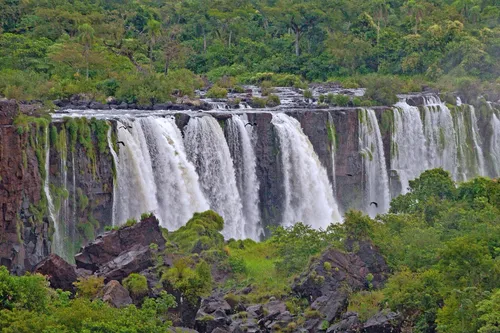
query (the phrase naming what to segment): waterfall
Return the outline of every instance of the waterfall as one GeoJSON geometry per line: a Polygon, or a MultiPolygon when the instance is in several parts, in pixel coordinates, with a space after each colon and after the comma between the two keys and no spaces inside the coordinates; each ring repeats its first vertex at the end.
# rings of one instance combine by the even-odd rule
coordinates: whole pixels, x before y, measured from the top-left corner
{"type": "Polygon", "coordinates": [[[455,131],[453,123],[453,118],[450,111],[442,101],[437,96],[427,96],[424,106],[424,132],[426,137],[428,168],[435,168],[441,167],[451,172],[454,179],[458,179],[457,158],[457,148],[455,131]]]}
{"type": "Polygon", "coordinates": [[[76,169],[73,149],[71,150],[72,160],[72,211],[72,227],[70,230],[70,238],[74,243],[75,237],[75,233],[77,222],[77,212],[76,191],[76,169]]]}
{"type": "MultiPolygon", "coordinates": [[[[64,192],[64,194],[61,198],[60,208],[58,218],[60,222],[60,226],[64,229],[63,232],[59,232],[64,235],[64,240],[71,236],[69,232],[70,217],[69,196],[67,191],[68,187],[68,175],[67,164],[68,152],[66,132],[64,126],[59,135],[60,145],[60,159],[61,181],[61,187],[64,192]]],[[[64,249],[63,254],[67,254],[70,256],[73,254],[73,249],[71,245],[73,243],[67,243],[61,242],[64,249]]],[[[74,258],[70,257],[64,257],[66,260],[72,262],[74,258]]],[[[69,238],[72,240],[74,238],[69,238]]]]}
{"type": "Polygon", "coordinates": [[[463,112],[464,111],[460,110],[455,113],[454,122],[455,134],[456,138],[457,156],[457,160],[455,180],[464,181],[469,178],[469,171],[474,163],[475,162],[470,160],[471,152],[467,141],[468,135],[467,127],[463,112]]]}
{"type": "Polygon", "coordinates": [[[386,212],[389,208],[390,198],[388,176],[385,159],[382,138],[377,118],[374,110],[368,109],[363,109],[359,111],[359,140],[360,152],[363,158],[364,164],[364,171],[366,180],[366,189],[365,198],[369,215],[373,217],[377,214],[386,212]],[[374,202],[377,204],[372,204],[374,202]]]}
{"type": "Polygon", "coordinates": [[[222,234],[227,238],[234,238],[241,239],[246,237],[245,230],[245,222],[243,216],[243,207],[236,183],[235,173],[228,145],[225,139],[223,131],[216,120],[210,116],[199,117],[191,118],[185,129],[185,136],[184,141],[189,160],[195,165],[198,173],[203,191],[209,202],[211,208],[217,212],[224,218],[225,224],[222,234]]]}
{"type": "Polygon", "coordinates": [[[113,181],[113,191],[112,206],[113,210],[112,217],[112,226],[118,225],[115,219],[117,214],[116,213],[115,209],[118,205],[117,200],[118,196],[117,191],[118,186],[117,181],[117,171],[119,160],[119,159],[115,150],[113,146],[112,139],[112,131],[113,129],[110,123],[109,126],[107,134],[108,147],[112,156],[115,173],[113,181]]]}
{"type": "Polygon", "coordinates": [[[159,217],[165,227],[172,229],[178,229],[188,221],[194,213],[209,209],[199,184],[197,175],[194,166],[188,161],[184,146],[181,132],[176,126],[174,118],[156,118],[148,117],[136,121],[136,127],[139,122],[144,132],[151,159],[151,164],[153,169],[154,181],[156,185],[156,197],[159,217]]]}
{"type": "Polygon", "coordinates": [[[494,112],[492,115],[492,119],[491,123],[492,127],[492,133],[490,145],[491,158],[492,160],[494,175],[496,177],[500,177],[500,120],[494,112]]]}
{"type": "Polygon", "coordinates": [[[402,194],[408,193],[409,181],[418,177],[422,172],[428,168],[426,157],[426,143],[423,126],[418,108],[410,106],[404,101],[399,101],[393,110],[394,120],[394,129],[392,134],[391,155],[391,168],[397,172],[401,184],[402,194]]]}
{"type": "Polygon", "coordinates": [[[45,129],[45,170],[44,191],[47,201],[49,217],[54,227],[53,241],[52,248],[52,252],[64,257],[64,248],[63,237],[62,233],[60,229],[59,220],[54,205],[52,197],[50,190],[50,150],[49,129],[48,125],[45,129]]]}
{"type": "Polygon", "coordinates": [[[150,155],[146,145],[143,131],[139,122],[134,122],[124,119],[117,122],[118,140],[119,144],[118,162],[116,165],[116,205],[113,207],[114,215],[113,221],[118,225],[122,224],[130,218],[138,219],[142,213],[153,212],[158,213],[158,204],[156,198],[156,187],[153,177],[153,170],[150,155]]]}
{"type": "Polygon", "coordinates": [[[326,171],[315,152],[311,143],[302,130],[299,121],[282,113],[272,113],[272,123],[275,127],[280,144],[280,150],[283,172],[285,195],[283,215],[283,224],[288,226],[298,222],[304,222],[316,228],[326,228],[330,223],[340,222],[341,218],[326,171]]]}
{"type": "Polygon", "coordinates": [[[478,175],[482,176],[486,176],[486,171],[484,155],[482,148],[482,144],[481,139],[479,132],[478,121],[475,112],[475,108],[471,105],[469,106],[472,126],[472,140],[475,148],[474,150],[476,158],[477,171],[478,175]]]}
{"type": "Polygon", "coordinates": [[[243,206],[243,213],[246,221],[245,230],[246,237],[256,240],[258,240],[263,231],[260,220],[259,201],[259,182],[257,178],[256,171],[257,162],[252,141],[254,133],[253,126],[246,126],[249,122],[246,114],[240,116],[234,115],[227,121],[228,144],[234,164],[237,185],[243,206]]]}

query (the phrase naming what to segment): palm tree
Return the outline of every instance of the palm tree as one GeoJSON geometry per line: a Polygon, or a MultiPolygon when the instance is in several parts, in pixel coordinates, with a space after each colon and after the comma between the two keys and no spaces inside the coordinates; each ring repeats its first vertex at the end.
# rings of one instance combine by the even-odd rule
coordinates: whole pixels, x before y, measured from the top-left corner
{"type": "Polygon", "coordinates": [[[84,24],[78,27],[78,29],[79,35],[78,33],[78,38],[79,42],[83,45],[84,49],[84,50],[83,54],[85,59],[86,65],[86,78],[88,81],[89,77],[89,61],[90,51],[94,42],[94,36],[95,32],[91,25],[87,24],[84,24]]]}

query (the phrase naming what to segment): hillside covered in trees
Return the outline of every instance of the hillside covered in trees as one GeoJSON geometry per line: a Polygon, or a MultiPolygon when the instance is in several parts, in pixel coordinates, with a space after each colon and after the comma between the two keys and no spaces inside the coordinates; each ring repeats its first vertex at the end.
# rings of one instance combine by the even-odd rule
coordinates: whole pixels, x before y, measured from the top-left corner
{"type": "Polygon", "coordinates": [[[500,5],[498,0],[377,0],[370,1],[348,0],[209,0],[167,1],[145,0],[0,0],[0,94],[9,98],[50,100],[67,98],[74,94],[84,93],[102,101],[111,95],[121,100],[142,102],[173,99],[172,94],[179,96],[190,95],[205,83],[198,75],[202,75],[214,83],[225,77],[218,85],[230,87],[237,83],[256,83],[267,72],[287,74],[273,84],[283,86],[297,84],[298,80],[317,81],[340,81],[347,87],[365,86],[377,76],[392,76],[393,88],[401,92],[420,90],[423,83],[446,90],[478,88],[480,80],[485,90],[498,89],[500,42],[500,5]]]}

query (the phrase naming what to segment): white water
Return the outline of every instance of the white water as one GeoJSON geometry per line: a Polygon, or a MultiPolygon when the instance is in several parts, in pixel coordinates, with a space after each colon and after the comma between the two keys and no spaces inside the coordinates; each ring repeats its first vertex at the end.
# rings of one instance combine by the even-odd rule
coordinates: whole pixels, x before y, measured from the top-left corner
{"type": "Polygon", "coordinates": [[[374,217],[377,213],[383,213],[387,211],[389,207],[390,199],[388,176],[385,159],[382,138],[375,112],[374,110],[368,109],[359,110],[359,140],[360,152],[363,158],[365,179],[366,184],[365,193],[366,210],[370,216],[374,217]]]}
{"type": "Polygon", "coordinates": [[[47,201],[48,207],[49,217],[54,227],[53,241],[52,248],[52,252],[61,256],[64,257],[64,248],[63,235],[60,229],[59,221],[57,213],[54,206],[52,197],[50,191],[50,152],[49,129],[48,125],[45,129],[45,170],[44,191],[47,201]]]}
{"type": "Polygon", "coordinates": [[[118,195],[117,191],[118,187],[117,177],[118,177],[117,172],[119,161],[119,159],[115,150],[114,149],[112,141],[112,132],[113,128],[112,128],[111,124],[107,124],[110,125],[107,134],[108,147],[112,156],[115,170],[116,174],[114,179],[113,180],[113,208],[112,221],[112,225],[116,227],[117,223],[115,220],[116,216],[115,207],[117,207],[117,201],[118,195]]]}
{"type": "Polygon", "coordinates": [[[255,134],[253,130],[253,126],[249,125],[248,117],[245,113],[244,115],[234,115],[227,121],[228,145],[233,159],[238,190],[243,203],[243,212],[245,219],[245,231],[246,237],[256,240],[258,240],[263,231],[260,220],[259,199],[259,182],[257,178],[256,171],[257,163],[253,145],[254,138],[255,134]]]}
{"type": "Polygon", "coordinates": [[[186,223],[195,212],[207,210],[208,205],[200,188],[194,166],[188,161],[184,147],[181,133],[177,127],[173,118],[158,118],[148,117],[130,121],[118,122],[118,142],[124,142],[118,144],[119,154],[112,152],[116,167],[116,181],[115,186],[113,223],[117,225],[123,224],[129,218],[139,218],[143,213],[152,212],[158,217],[162,226],[172,230],[177,229],[186,223]]]}
{"type": "Polygon", "coordinates": [[[195,168],[188,160],[184,147],[182,135],[175,123],[174,118],[154,118],[150,117],[138,120],[145,135],[153,169],[154,179],[156,186],[156,197],[158,208],[158,213],[163,225],[171,229],[178,229],[188,221],[194,213],[207,210],[209,207],[201,190],[195,168]]]}
{"type": "Polygon", "coordinates": [[[490,145],[491,156],[493,167],[493,171],[495,172],[494,176],[500,176],[500,120],[494,112],[492,118],[492,135],[490,145]]]}
{"type": "Polygon", "coordinates": [[[116,169],[116,184],[117,192],[114,210],[114,221],[117,225],[121,225],[130,218],[138,219],[142,213],[153,212],[158,214],[158,207],[156,199],[156,187],[153,177],[153,171],[149,154],[142,129],[138,122],[132,122],[125,119],[117,123],[118,141],[125,144],[118,143],[118,163],[116,169]],[[129,126],[133,127],[129,130],[127,127],[129,126]]]}
{"type": "Polygon", "coordinates": [[[475,111],[475,108],[471,105],[469,106],[472,126],[472,139],[474,146],[474,150],[476,158],[477,171],[478,175],[483,176],[487,175],[486,169],[484,155],[482,148],[482,142],[479,131],[478,122],[475,111]]]}
{"type": "MultiPolygon", "coordinates": [[[[337,193],[336,176],[336,158],[335,160],[337,146],[336,148],[336,140],[335,133],[332,133],[333,137],[331,139],[331,146],[330,146],[332,158],[332,186],[334,195],[335,197],[337,193]]],[[[334,130],[334,124],[333,119],[330,113],[328,115],[328,126],[330,126],[332,131],[334,130]]]]}
{"type": "Polygon", "coordinates": [[[400,101],[395,106],[393,111],[394,117],[394,129],[392,135],[391,158],[391,168],[397,172],[401,185],[402,194],[408,193],[409,181],[418,177],[422,172],[428,168],[426,157],[426,142],[424,134],[423,125],[420,116],[420,112],[417,107],[413,107],[407,104],[406,101],[400,101]]]}
{"type": "Polygon", "coordinates": [[[303,132],[299,122],[295,119],[283,113],[272,113],[272,123],[276,130],[279,140],[284,182],[285,198],[282,224],[288,226],[301,222],[308,224],[316,228],[326,228],[329,224],[342,221],[325,168],[321,164],[308,138],[303,132]]]}
{"type": "Polygon", "coordinates": [[[202,189],[212,209],[217,212],[224,218],[225,224],[222,234],[227,238],[231,238],[242,239],[247,237],[245,230],[245,223],[243,215],[243,207],[236,183],[236,178],[231,155],[222,130],[217,121],[211,116],[198,117],[191,118],[185,129],[185,133],[184,141],[188,158],[195,165],[199,176],[202,189]]]}
{"type": "Polygon", "coordinates": [[[458,179],[457,156],[457,151],[456,136],[453,122],[453,118],[450,111],[442,101],[438,97],[430,96],[426,98],[426,103],[424,106],[424,132],[426,137],[428,168],[437,168],[441,167],[451,172],[454,179],[458,179]]]}

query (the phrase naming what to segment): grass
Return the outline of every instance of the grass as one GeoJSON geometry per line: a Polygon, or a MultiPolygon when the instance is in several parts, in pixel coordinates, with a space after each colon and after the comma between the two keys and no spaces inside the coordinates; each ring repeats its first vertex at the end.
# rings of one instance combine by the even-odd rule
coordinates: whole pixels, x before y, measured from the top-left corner
{"type": "Polygon", "coordinates": [[[244,260],[246,267],[245,273],[236,274],[235,281],[231,282],[239,286],[244,286],[251,284],[253,289],[250,295],[251,301],[260,301],[267,300],[270,296],[280,297],[286,294],[289,284],[286,278],[280,275],[277,271],[274,262],[275,255],[272,243],[264,242],[246,245],[244,249],[236,248],[229,248],[230,256],[238,257],[244,260]]]}

